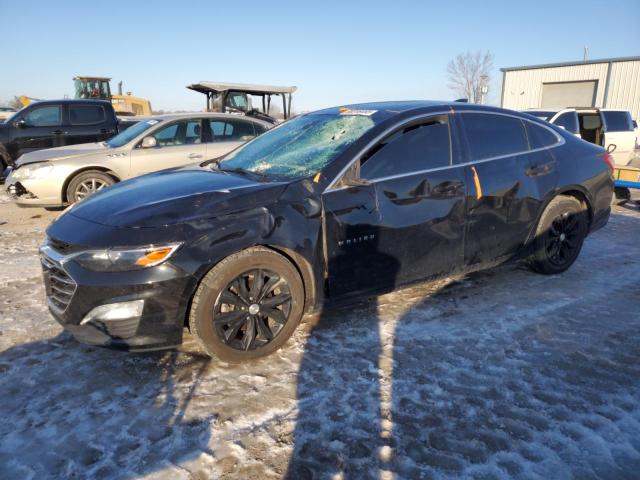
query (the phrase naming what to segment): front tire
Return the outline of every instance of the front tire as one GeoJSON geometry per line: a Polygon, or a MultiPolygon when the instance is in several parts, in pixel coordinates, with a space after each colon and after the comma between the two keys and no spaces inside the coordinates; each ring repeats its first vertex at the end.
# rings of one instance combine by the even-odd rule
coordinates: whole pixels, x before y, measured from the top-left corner
{"type": "Polygon", "coordinates": [[[254,247],[229,256],[214,267],[205,275],[193,298],[189,316],[189,328],[201,346],[210,356],[234,363],[261,357],[277,351],[290,337],[300,322],[304,311],[304,290],[301,278],[295,266],[280,254],[263,247],[254,247]]]}
{"type": "Polygon", "coordinates": [[[114,178],[103,172],[95,170],[88,170],[77,175],[72,179],[67,188],[67,200],[69,204],[73,204],[77,202],[85,199],[94,193],[107,187],[115,183],[114,178]]]}
{"type": "Polygon", "coordinates": [[[529,265],[533,271],[544,274],[558,274],[568,269],[575,261],[579,255],[585,238],[588,232],[588,213],[584,205],[574,197],[566,196],[558,196],[548,204],[538,224],[534,241],[534,252],[529,259],[529,265]]]}

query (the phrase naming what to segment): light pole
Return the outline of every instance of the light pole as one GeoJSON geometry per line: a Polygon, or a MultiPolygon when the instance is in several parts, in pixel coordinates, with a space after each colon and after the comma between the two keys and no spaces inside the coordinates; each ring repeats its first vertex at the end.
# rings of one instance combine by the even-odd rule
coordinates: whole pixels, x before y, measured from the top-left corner
{"type": "Polygon", "coordinates": [[[485,103],[485,97],[487,94],[489,90],[488,83],[487,85],[488,80],[488,76],[486,75],[481,75],[480,78],[479,92],[480,94],[480,103],[481,105],[485,103]]]}

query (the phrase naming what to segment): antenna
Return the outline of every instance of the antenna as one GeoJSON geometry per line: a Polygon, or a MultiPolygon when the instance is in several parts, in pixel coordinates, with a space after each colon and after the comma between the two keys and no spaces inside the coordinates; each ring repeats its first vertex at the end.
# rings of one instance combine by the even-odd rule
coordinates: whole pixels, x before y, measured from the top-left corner
{"type": "Polygon", "coordinates": [[[588,58],[588,47],[585,45],[583,48],[583,61],[586,62],[587,62],[588,58]]]}

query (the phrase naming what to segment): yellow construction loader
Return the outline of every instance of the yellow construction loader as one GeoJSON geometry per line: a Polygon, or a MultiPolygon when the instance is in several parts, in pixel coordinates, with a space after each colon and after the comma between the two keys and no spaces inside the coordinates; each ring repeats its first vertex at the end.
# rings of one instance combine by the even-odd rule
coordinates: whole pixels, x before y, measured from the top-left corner
{"type": "Polygon", "coordinates": [[[118,85],[118,94],[111,94],[110,83],[111,78],[104,77],[77,76],[73,78],[75,87],[75,98],[84,98],[110,100],[117,115],[124,116],[148,116],[152,115],[152,111],[150,101],[143,98],[132,96],[130,92],[125,95],[122,91],[122,81],[118,85]]]}

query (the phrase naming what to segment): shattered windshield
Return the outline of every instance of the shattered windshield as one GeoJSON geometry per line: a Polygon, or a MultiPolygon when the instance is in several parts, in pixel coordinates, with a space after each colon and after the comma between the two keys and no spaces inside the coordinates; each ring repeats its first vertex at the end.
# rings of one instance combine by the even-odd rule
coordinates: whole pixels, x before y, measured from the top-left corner
{"type": "Polygon", "coordinates": [[[260,136],[230,154],[221,161],[220,169],[224,170],[235,169],[249,171],[268,178],[283,179],[287,180],[309,176],[322,169],[375,124],[370,115],[313,114],[296,118],[260,136]]]}

